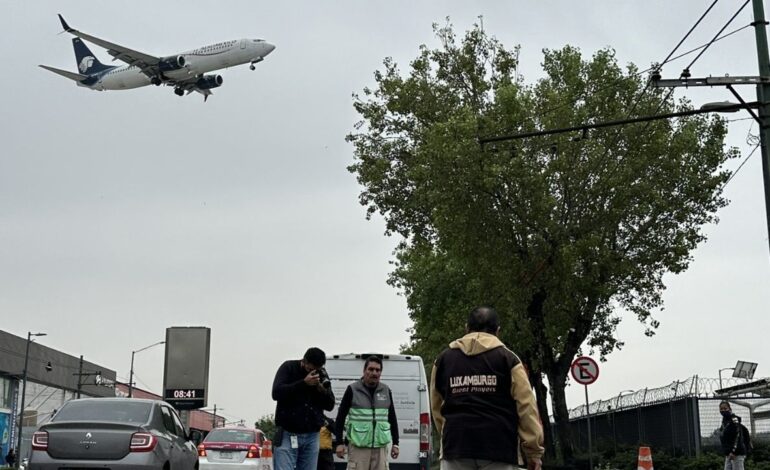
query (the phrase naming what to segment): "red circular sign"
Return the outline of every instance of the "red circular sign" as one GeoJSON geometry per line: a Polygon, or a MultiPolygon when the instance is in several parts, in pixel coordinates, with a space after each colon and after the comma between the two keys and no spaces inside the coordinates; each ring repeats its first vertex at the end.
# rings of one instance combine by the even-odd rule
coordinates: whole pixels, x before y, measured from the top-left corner
{"type": "Polygon", "coordinates": [[[597,379],[599,375],[599,368],[597,362],[591,358],[586,356],[582,356],[577,358],[572,362],[570,370],[573,379],[580,384],[587,385],[594,383],[597,379]]]}

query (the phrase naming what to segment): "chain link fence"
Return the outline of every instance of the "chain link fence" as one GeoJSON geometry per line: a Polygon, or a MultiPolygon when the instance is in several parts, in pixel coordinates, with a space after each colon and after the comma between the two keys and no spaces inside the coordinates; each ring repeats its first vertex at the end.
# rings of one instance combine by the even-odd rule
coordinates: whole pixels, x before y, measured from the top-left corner
{"type": "MultiPolygon", "coordinates": [[[[593,402],[570,410],[570,426],[577,449],[588,451],[588,439],[589,419],[591,435],[594,445],[629,446],[647,445],[666,450],[674,456],[698,456],[702,451],[719,448],[719,429],[722,419],[717,406],[723,398],[716,395],[716,389],[746,383],[740,379],[717,379],[694,377],[657,388],[623,392],[613,398],[593,402]]],[[[754,440],[758,442],[770,442],[770,419],[751,419],[752,416],[760,417],[769,415],[770,399],[752,394],[730,398],[733,411],[751,431],[754,440]]]]}

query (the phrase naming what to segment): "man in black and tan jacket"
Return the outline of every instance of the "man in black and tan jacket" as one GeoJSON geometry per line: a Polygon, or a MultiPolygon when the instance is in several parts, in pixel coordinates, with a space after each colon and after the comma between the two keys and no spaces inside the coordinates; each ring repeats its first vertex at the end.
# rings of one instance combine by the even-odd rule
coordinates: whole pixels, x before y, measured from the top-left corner
{"type": "Polygon", "coordinates": [[[435,423],[441,438],[441,470],[511,470],[523,464],[522,450],[529,470],[540,470],[542,463],[543,449],[543,430],[536,406],[536,401],[525,369],[519,358],[498,339],[499,319],[495,310],[488,307],[479,307],[470,312],[466,328],[467,334],[449,345],[436,359],[431,377],[431,406],[435,423]]]}

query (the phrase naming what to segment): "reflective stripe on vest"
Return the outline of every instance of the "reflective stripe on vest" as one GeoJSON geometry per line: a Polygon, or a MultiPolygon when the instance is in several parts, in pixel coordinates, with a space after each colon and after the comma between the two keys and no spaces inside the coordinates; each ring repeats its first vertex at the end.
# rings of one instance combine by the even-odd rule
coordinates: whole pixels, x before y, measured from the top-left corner
{"type": "Polygon", "coordinates": [[[377,386],[373,396],[360,380],[350,385],[353,393],[351,407],[345,425],[348,439],[355,447],[370,448],[384,447],[391,442],[390,425],[388,421],[388,414],[391,404],[389,387],[381,383],[377,386]]]}

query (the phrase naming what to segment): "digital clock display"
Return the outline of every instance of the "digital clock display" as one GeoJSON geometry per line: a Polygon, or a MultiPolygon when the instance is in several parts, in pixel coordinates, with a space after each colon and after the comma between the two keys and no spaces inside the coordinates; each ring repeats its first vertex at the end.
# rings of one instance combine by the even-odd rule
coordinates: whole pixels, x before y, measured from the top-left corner
{"type": "Polygon", "coordinates": [[[205,389],[166,389],[164,399],[166,401],[177,409],[196,409],[204,406],[205,393],[205,389]]]}

